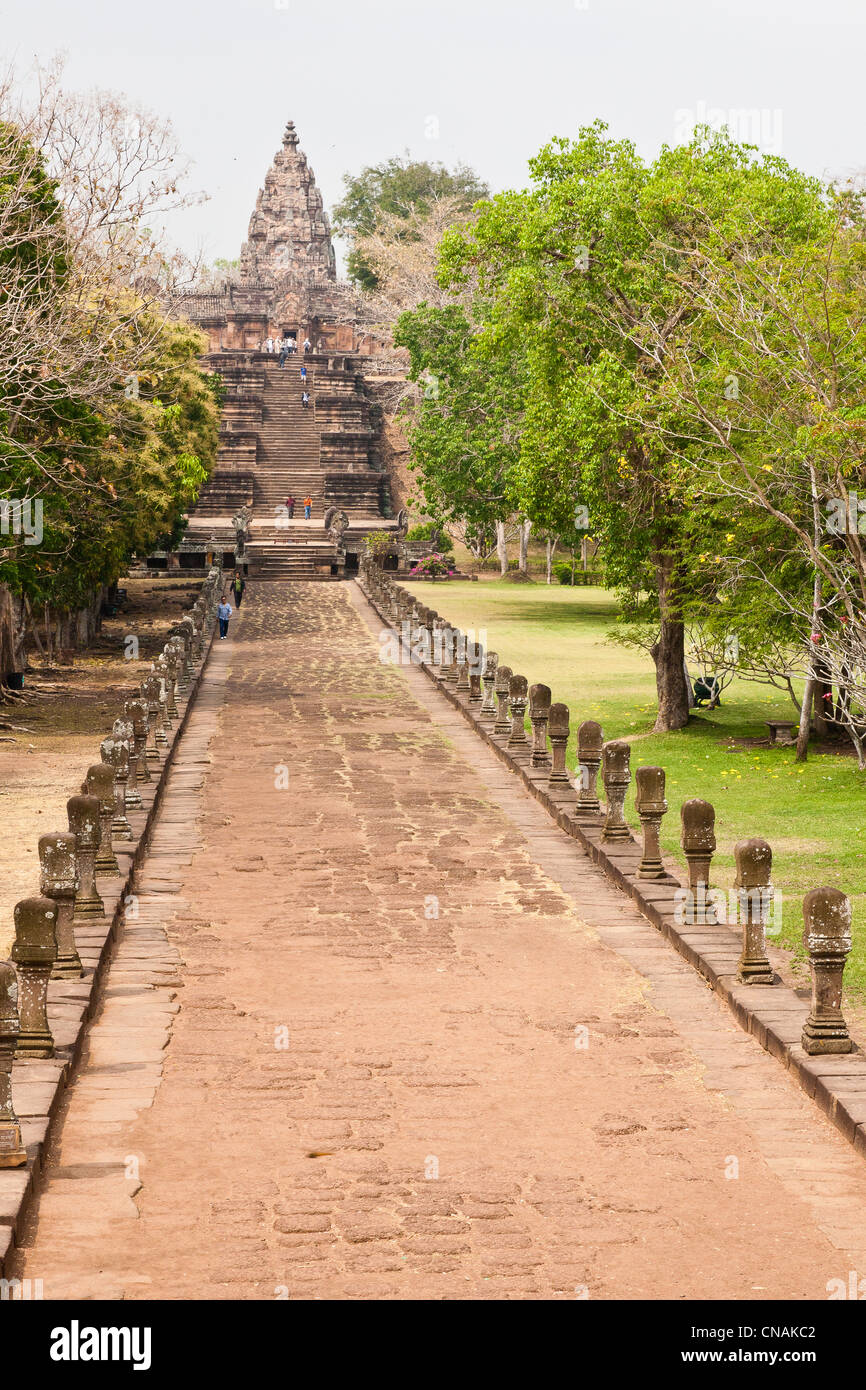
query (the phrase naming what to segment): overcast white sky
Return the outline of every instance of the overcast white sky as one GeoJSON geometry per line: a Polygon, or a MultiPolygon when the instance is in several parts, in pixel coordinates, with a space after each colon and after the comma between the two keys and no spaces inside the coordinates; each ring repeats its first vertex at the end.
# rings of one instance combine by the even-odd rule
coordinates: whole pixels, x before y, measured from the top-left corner
{"type": "Polygon", "coordinates": [[[340,196],[342,174],[408,149],[416,156],[470,164],[496,189],[525,184],[527,159],[552,135],[575,135],[580,125],[601,115],[617,135],[632,137],[646,156],[681,137],[691,114],[756,111],[756,120],[740,115],[735,133],[771,148],[812,173],[842,173],[866,167],[866,0],[503,0],[148,0],[141,4],[104,0],[0,0],[4,56],[20,66],[66,52],[68,86],[119,89],[171,119],[209,203],[185,213],[172,232],[187,250],[203,249],[207,259],[236,256],[260,185],[289,118],[294,120],[329,209],[340,196]]]}

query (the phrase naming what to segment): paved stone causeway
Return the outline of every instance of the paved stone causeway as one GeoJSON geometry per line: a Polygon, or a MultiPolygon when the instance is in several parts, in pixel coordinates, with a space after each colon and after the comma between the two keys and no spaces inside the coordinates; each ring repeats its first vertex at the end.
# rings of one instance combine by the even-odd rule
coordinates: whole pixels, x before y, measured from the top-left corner
{"type": "Polygon", "coordinates": [[[721,1008],[712,993],[519,784],[419,670],[380,664],[377,620],[354,584],[295,583],[252,586],[227,642],[217,641],[172,770],[133,915],[122,932],[15,1273],[43,1280],[45,1298],[671,1298],[827,1298],[827,1281],[866,1271],[866,1166],[770,1056],[721,1008]]]}

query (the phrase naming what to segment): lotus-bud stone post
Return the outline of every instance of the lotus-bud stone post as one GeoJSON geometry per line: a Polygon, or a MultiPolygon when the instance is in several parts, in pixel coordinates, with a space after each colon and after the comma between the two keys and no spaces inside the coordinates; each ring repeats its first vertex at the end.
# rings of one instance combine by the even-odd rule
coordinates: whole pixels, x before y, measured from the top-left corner
{"type": "Polygon", "coordinates": [[[661,822],[668,809],[665,797],[665,771],[659,766],[641,766],[635,772],[636,794],[635,808],[640,820],[643,834],[643,845],[642,856],[637,872],[639,879],[656,879],[666,876],[661,857],[660,836],[661,822]]]}
{"type": "Polygon", "coordinates": [[[521,748],[528,743],[525,728],[525,714],[528,701],[528,682],[526,678],[520,675],[512,675],[509,684],[509,704],[511,720],[511,732],[506,745],[511,748],[521,748]]]}
{"type": "Polygon", "coordinates": [[[147,747],[148,717],[146,700],[136,699],[125,702],[124,709],[132,722],[134,734],[134,748],[136,768],[136,779],[139,784],[153,781],[147,761],[147,747]]]}
{"type": "Polygon", "coordinates": [[[101,743],[100,750],[102,761],[112,768],[115,781],[115,807],[112,823],[112,834],[116,838],[130,842],[134,837],[131,826],[126,815],[126,791],[130,770],[128,745],[122,740],[106,739],[101,743]]]}
{"type": "Polygon", "coordinates": [[[711,860],[716,848],[714,829],[715,813],[711,804],[699,798],[694,798],[683,803],[681,809],[681,845],[687,860],[689,877],[689,894],[691,914],[687,919],[695,924],[714,925],[718,922],[714,904],[709,899],[709,884],[711,860]]]}
{"type": "Polygon", "coordinates": [[[129,763],[127,780],[124,791],[126,809],[136,809],[142,807],[142,799],[137,787],[138,775],[138,756],[136,745],[134,726],[131,719],[116,719],[112,727],[112,738],[117,742],[123,742],[127,745],[129,763]]]}
{"type": "Polygon", "coordinates": [[[479,716],[480,721],[486,723],[496,721],[496,697],[495,692],[496,676],[499,660],[498,653],[488,651],[485,659],[483,675],[484,693],[479,716]]]}
{"type": "Polygon", "coordinates": [[[510,667],[504,666],[498,666],[496,676],[495,692],[498,704],[498,712],[493,730],[497,734],[509,735],[511,728],[508,707],[509,694],[512,671],[510,667]]]}
{"type": "Polygon", "coordinates": [[[20,1029],[17,1001],[18,985],[14,968],[8,961],[0,962],[0,1168],[20,1167],[26,1164],[27,1156],[21,1133],[20,1123],[14,1109],[11,1082],[12,1065],[20,1029]]]}
{"type": "Polygon", "coordinates": [[[597,789],[597,777],[601,765],[604,742],[602,727],[594,720],[585,720],[579,725],[577,736],[578,750],[579,792],[575,814],[599,815],[601,810],[597,789]]]}
{"type": "Polygon", "coordinates": [[[851,1052],[853,1045],[841,1009],[844,966],[852,945],[852,905],[846,895],[839,890],[824,887],[811,890],[803,900],[804,940],[809,955],[812,980],[811,1008],[802,1033],[802,1046],[809,1055],[851,1052]]]}
{"type": "Polygon", "coordinates": [[[735,885],[743,934],[743,945],[737,972],[740,984],[773,984],[774,974],[766,955],[765,929],[773,893],[771,882],[772,854],[770,845],[762,839],[755,838],[738,842],[734,848],[736,870],[735,885]]]}
{"type": "Polygon", "coordinates": [[[470,705],[480,705],[482,698],[481,680],[482,672],[485,668],[485,654],[482,645],[477,642],[473,642],[470,649],[469,672],[469,694],[468,701],[470,705]]]}
{"type": "Polygon", "coordinates": [[[602,772],[606,798],[606,812],[601,839],[607,842],[616,842],[630,839],[630,832],[624,817],[624,803],[630,780],[630,745],[624,740],[615,740],[604,744],[602,751],[602,772]]]}
{"type": "Polygon", "coordinates": [[[460,661],[461,653],[465,651],[465,639],[463,634],[459,629],[453,628],[450,631],[452,645],[449,664],[445,672],[445,680],[450,684],[458,685],[460,677],[460,661]]]}
{"type": "Polygon", "coordinates": [[[569,786],[570,782],[566,765],[567,744],[570,732],[570,714],[569,707],[562,703],[555,703],[550,706],[548,721],[548,733],[552,750],[551,772],[548,781],[548,787],[569,786]]]}
{"type": "Polygon", "coordinates": [[[88,769],[84,789],[86,793],[96,797],[99,802],[100,839],[95,862],[95,868],[97,876],[119,876],[120,870],[112,845],[112,824],[115,808],[114,771],[112,767],[104,763],[90,765],[88,769]]]}
{"type": "Polygon", "coordinates": [[[450,628],[444,620],[438,619],[435,626],[433,663],[436,669],[436,674],[444,680],[449,649],[450,637],[450,628]]]}
{"type": "Polygon", "coordinates": [[[69,829],[76,836],[77,870],[80,884],[74,903],[74,920],[104,916],[104,904],[95,886],[95,860],[100,840],[100,804],[97,797],[83,794],[74,796],[67,801],[67,809],[69,829]]]}
{"type": "Polygon", "coordinates": [[[176,700],[183,649],[182,643],[176,644],[174,639],[166,643],[163,655],[168,674],[167,679],[167,707],[169,716],[173,719],[177,718],[179,713],[176,700]]]}
{"type": "Polygon", "coordinates": [[[153,670],[159,681],[159,718],[157,726],[156,740],[162,747],[167,748],[169,744],[168,733],[172,727],[172,723],[168,709],[168,673],[164,658],[160,657],[153,665],[153,670]]]}
{"type": "Polygon", "coordinates": [[[152,672],[141,682],[140,690],[147,709],[147,742],[145,748],[145,757],[150,762],[159,762],[160,758],[158,733],[161,723],[161,707],[160,703],[161,683],[156,673],[152,672]]]}
{"type": "Polygon", "coordinates": [[[460,647],[458,653],[458,676],[456,687],[457,691],[468,691],[470,687],[470,670],[472,647],[473,645],[465,635],[461,634],[460,647]]]}
{"type": "Polygon", "coordinates": [[[536,683],[529,688],[529,711],[533,734],[533,744],[530,759],[531,767],[544,767],[550,765],[550,756],[547,746],[547,727],[552,697],[551,689],[545,685],[536,683]]]}
{"type": "Polygon", "coordinates": [[[54,1040],[47,1020],[47,994],[49,978],[57,955],[56,928],[57,910],[54,902],[46,897],[39,896],[20,901],[14,908],[15,937],[10,956],[17,969],[19,984],[18,1006],[20,1026],[15,1055],[35,1058],[51,1058],[54,1054],[54,1040]]]}
{"type": "Polygon", "coordinates": [[[71,832],[51,832],[39,838],[38,849],[41,868],[40,893],[54,901],[57,911],[56,930],[57,954],[51,978],[76,978],[85,973],[77,950],[74,932],[74,904],[80,885],[76,836],[71,832]]]}

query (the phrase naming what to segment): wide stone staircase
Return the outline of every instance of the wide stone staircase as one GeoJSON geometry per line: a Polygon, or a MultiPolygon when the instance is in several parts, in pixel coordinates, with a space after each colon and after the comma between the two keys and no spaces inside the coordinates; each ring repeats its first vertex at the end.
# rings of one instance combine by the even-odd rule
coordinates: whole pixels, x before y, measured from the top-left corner
{"type": "Polygon", "coordinates": [[[253,511],[245,555],[249,576],[267,579],[340,577],[340,555],[324,528],[324,514],[331,505],[344,510],[356,534],[387,525],[382,513],[383,475],[371,466],[373,431],[360,375],[352,358],[323,356],[289,357],[281,369],[276,355],[246,352],[226,357],[213,354],[207,364],[221,373],[225,384],[217,468],[205,487],[190,519],[189,536],[202,539],[208,531],[228,550],[233,546],[232,516],[245,504],[253,511]],[[303,502],[307,496],[312,500],[311,520],[304,519],[303,502]],[[294,518],[289,521],[286,505],[289,494],[295,498],[294,518]],[[310,407],[302,407],[302,390],[310,392],[310,407]],[[302,365],[308,370],[306,384],[301,379],[302,365]]]}

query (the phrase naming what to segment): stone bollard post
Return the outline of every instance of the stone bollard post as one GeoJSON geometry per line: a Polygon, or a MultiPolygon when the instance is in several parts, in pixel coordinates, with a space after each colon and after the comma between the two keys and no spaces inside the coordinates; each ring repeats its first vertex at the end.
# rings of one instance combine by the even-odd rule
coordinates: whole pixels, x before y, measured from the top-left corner
{"type": "Polygon", "coordinates": [[[548,788],[571,785],[566,766],[567,745],[570,732],[570,714],[569,707],[562,703],[554,703],[550,706],[548,720],[548,733],[552,750],[551,771],[548,780],[548,788]]]}
{"type": "Polygon", "coordinates": [[[126,790],[129,778],[129,746],[122,740],[110,738],[102,741],[100,748],[102,761],[113,769],[114,778],[115,804],[112,822],[112,837],[127,841],[133,840],[133,832],[126,814],[126,790]]]}
{"type": "Polygon", "coordinates": [[[42,896],[21,900],[14,908],[15,939],[12,947],[11,958],[17,969],[19,984],[18,1006],[20,1026],[15,1055],[35,1058],[51,1058],[54,1054],[54,1042],[47,1019],[47,997],[48,983],[57,953],[55,932],[57,913],[54,901],[42,896]]]}
{"type": "Polygon", "coordinates": [[[79,978],[84,972],[76,944],[74,929],[74,907],[79,888],[77,837],[71,832],[51,832],[40,837],[38,847],[41,869],[40,892],[55,903],[57,912],[56,927],[57,954],[51,978],[79,978]]]}
{"type": "Polygon", "coordinates": [[[166,686],[168,715],[172,719],[177,719],[179,713],[176,701],[176,696],[179,687],[180,669],[183,658],[183,643],[175,638],[166,643],[163,654],[164,663],[167,673],[166,686]]]}
{"type": "Polygon", "coordinates": [[[839,890],[822,886],[809,892],[803,900],[804,940],[809,955],[812,983],[811,1008],[802,1032],[802,1046],[807,1054],[814,1055],[851,1052],[853,1045],[841,1009],[844,966],[852,945],[852,907],[849,898],[839,890]]]}
{"type": "Polygon", "coordinates": [[[168,735],[172,728],[172,721],[169,714],[168,705],[168,671],[163,657],[161,655],[153,665],[152,670],[157,675],[160,684],[159,703],[159,721],[157,725],[157,741],[162,747],[167,749],[170,741],[168,735]]]}
{"type": "Polygon", "coordinates": [[[641,766],[636,771],[636,810],[640,820],[643,834],[643,853],[637,872],[639,879],[656,879],[666,876],[661,858],[660,835],[661,822],[668,808],[665,798],[665,773],[662,768],[654,766],[641,766]]]}
{"type": "Polygon", "coordinates": [[[125,805],[127,809],[136,809],[142,806],[142,799],[137,787],[138,775],[138,755],[136,749],[134,726],[131,719],[117,719],[112,726],[112,732],[111,737],[117,742],[125,742],[128,752],[128,774],[124,792],[125,798],[125,805]]]}
{"type": "Polygon", "coordinates": [[[461,663],[461,657],[465,658],[465,639],[463,633],[458,629],[451,627],[450,631],[452,644],[451,659],[445,671],[444,678],[447,683],[459,686],[461,663]]]}
{"type": "Polygon", "coordinates": [[[444,679],[447,664],[450,657],[450,648],[451,638],[449,625],[442,618],[437,618],[435,623],[434,632],[433,664],[434,672],[440,679],[444,679]]]}
{"type": "Polygon", "coordinates": [[[735,883],[740,920],[743,930],[743,948],[738,964],[738,980],[744,984],[773,984],[774,974],[766,955],[765,929],[773,894],[771,883],[772,853],[770,845],[762,839],[754,838],[738,842],[734,848],[736,871],[735,883]]]}
{"type": "Polygon", "coordinates": [[[484,693],[479,715],[479,720],[484,723],[495,722],[496,716],[496,700],[495,687],[499,658],[497,653],[488,651],[485,659],[483,675],[484,693]]]}
{"type": "Polygon", "coordinates": [[[486,664],[485,651],[479,642],[472,642],[469,656],[469,689],[468,704],[473,705],[480,705],[482,699],[481,678],[486,664]]]}
{"type": "Polygon", "coordinates": [[[545,685],[536,683],[529,688],[529,711],[533,734],[533,742],[530,760],[531,767],[541,768],[550,765],[550,756],[547,746],[547,729],[552,697],[551,689],[545,685]]]}
{"type": "MultiPolygon", "coordinates": [[[[150,770],[147,763],[146,747],[147,743],[148,723],[147,702],[140,699],[125,701],[124,710],[133,724],[134,746],[134,753],[136,768],[136,783],[144,783],[152,781],[150,770]]],[[[139,793],[139,804],[142,804],[139,793]]]]}
{"type": "Polygon", "coordinates": [[[74,920],[104,916],[104,904],[95,886],[95,860],[100,838],[100,807],[98,798],[85,794],[71,797],[67,803],[69,829],[76,836],[77,870],[80,885],[74,902],[74,920]]]}
{"type": "Polygon", "coordinates": [[[115,808],[114,771],[112,767],[103,763],[91,765],[88,769],[84,786],[84,792],[97,798],[99,803],[100,838],[95,860],[95,869],[97,876],[119,876],[120,872],[118,863],[112,847],[112,822],[115,808]]]}
{"type": "Polygon", "coordinates": [[[470,669],[473,645],[465,636],[461,635],[461,642],[457,660],[458,676],[456,686],[457,692],[468,692],[470,688],[470,669]]]}
{"type": "Polygon", "coordinates": [[[493,733],[505,735],[510,733],[511,725],[508,709],[508,703],[512,670],[506,666],[498,666],[496,676],[495,693],[498,704],[498,713],[493,728],[493,733]]]}
{"type": "Polygon", "coordinates": [[[8,961],[0,962],[0,1169],[18,1167],[26,1164],[27,1156],[21,1133],[20,1123],[14,1109],[11,1080],[12,1065],[20,1030],[20,1025],[17,1005],[18,985],[14,968],[8,961]]]}
{"type": "Polygon", "coordinates": [[[630,838],[629,828],[624,818],[624,803],[630,780],[630,745],[624,740],[615,740],[604,744],[602,750],[602,772],[606,798],[606,811],[601,839],[606,842],[626,841],[630,838]]]}
{"type": "Polygon", "coordinates": [[[694,798],[683,803],[681,809],[681,845],[687,859],[689,879],[690,914],[685,920],[697,925],[717,925],[717,916],[714,904],[709,899],[709,883],[711,859],[716,847],[714,831],[715,812],[711,804],[699,798],[694,798]]]}
{"type": "Polygon", "coordinates": [[[520,749],[528,743],[525,728],[525,714],[528,701],[528,682],[526,678],[520,675],[512,675],[509,684],[509,704],[511,720],[511,731],[507,743],[507,747],[520,749]]]}
{"type": "Polygon", "coordinates": [[[597,790],[597,777],[601,765],[604,742],[602,727],[594,720],[585,720],[579,725],[577,734],[578,750],[579,792],[575,815],[599,815],[601,810],[597,790]]]}
{"type": "MultiPolygon", "coordinates": [[[[161,727],[161,682],[156,672],[152,672],[141,682],[140,690],[147,709],[147,741],[145,747],[145,756],[148,762],[159,762],[160,758],[159,750],[161,727]]],[[[165,741],[164,733],[161,740],[165,741]]]]}

